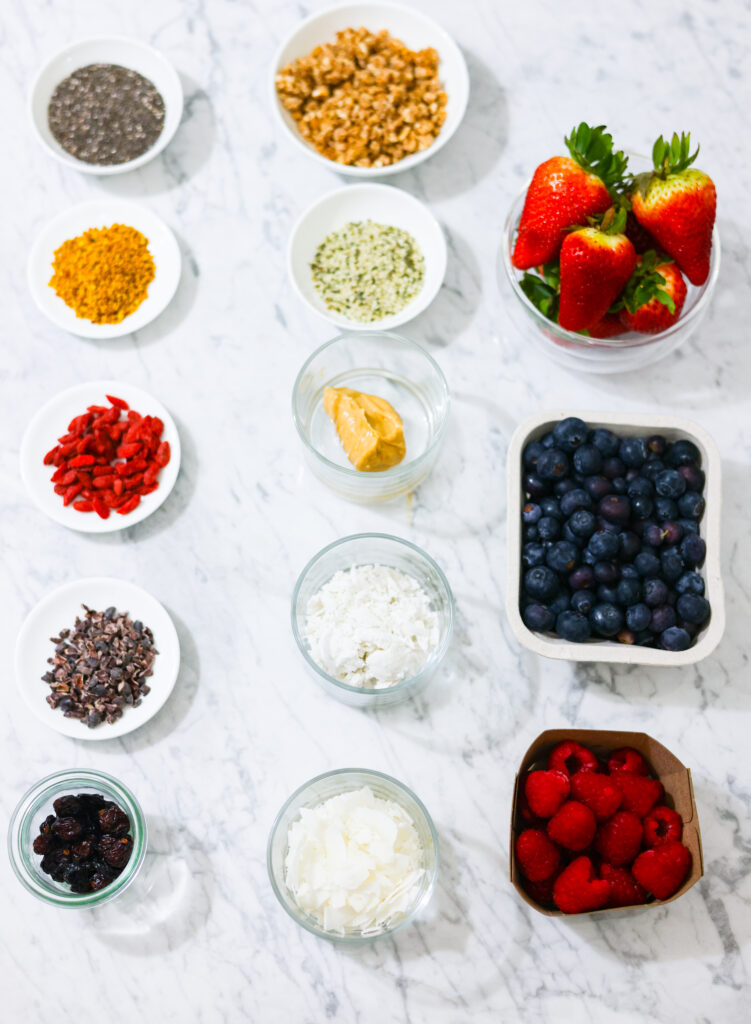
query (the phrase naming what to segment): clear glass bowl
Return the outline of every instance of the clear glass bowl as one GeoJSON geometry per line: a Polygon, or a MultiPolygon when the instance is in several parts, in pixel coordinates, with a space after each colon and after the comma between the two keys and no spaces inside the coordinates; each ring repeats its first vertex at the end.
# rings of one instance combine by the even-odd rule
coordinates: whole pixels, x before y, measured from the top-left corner
{"type": "Polygon", "coordinates": [[[293,591],[291,609],[292,630],[297,644],[312,675],[328,694],[351,706],[366,708],[393,706],[421,692],[433,675],[443,659],[449,646],[453,630],[454,600],[450,586],[443,572],[431,557],[417,546],[405,540],[387,534],[367,533],[342,538],[322,549],[303,569],[293,591]],[[439,618],[439,641],[428,661],[417,675],[382,689],[367,689],[342,682],[325,672],[312,658],[306,635],[306,611],[310,598],[339,571],[372,564],[389,566],[400,570],[415,578],[431,600],[431,607],[439,618]]]}
{"type": "Polygon", "coordinates": [[[687,282],[688,292],[681,316],[673,326],[658,334],[648,335],[629,332],[611,339],[596,339],[564,329],[548,319],[535,307],[523,292],[520,285],[523,274],[512,265],[511,258],[518,224],[526,195],[526,186],[513,203],[505,223],[503,239],[498,260],[498,276],[500,289],[510,316],[524,338],[542,347],[552,360],[571,369],[600,374],[623,372],[641,368],[667,356],[686,342],[705,316],[717,283],[721,257],[719,233],[715,225],[714,231],[709,277],[703,286],[696,287],[687,282]]]}
{"type": "Polygon", "coordinates": [[[449,392],[445,377],[435,360],[417,344],[394,333],[357,331],[339,335],[315,351],[304,364],[294,384],[292,403],[294,422],[304,446],[307,461],[314,475],[344,498],[361,503],[388,501],[415,489],[435,464],[445,432],[449,408],[449,392]],[[327,386],[344,387],[377,395],[390,402],[403,419],[407,455],[400,464],[380,472],[366,472],[355,469],[349,461],[330,419],[323,408],[323,392],[327,386]]]}
{"type": "Polygon", "coordinates": [[[8,835],[8,847],[11,864],[20,882],[37,898],[55,906],[69,908],[92,908],[105,904],[121,894],[130,886],[142,866],[147,846],[147,828],[142,809],[133,795],[122,783],[100,771],[68,769],[56,772],[37,782],[20,800],[11,817],[8,835]],[[81,792],[98,794],[116,803],[130,818],[133,847],[130,859],[122,872],[111,884],[96,892],[81,894],[73,893],[68,885],[56,882],[41,870],[41,859],[31,848],[44,817],[53,812],[52,803],[58,797],[65,794],[77,794],[81,792]]]}
{"type": "Polygon", "coordinates": [[[280,810],[270,832],[267,849],[267,867],[272,888],[281,905],[298,924],[315,935],[336,942],[352,946],[362,945],[391,934],[410,923],[428,903],[436,886],[439,868],[439,846],[437,833],[427,809],[413,792],[397,780],[383,773],[365,769],[341,769],[325,773],[310,780],[293,793],[280,810]],[[334,796],[368,785],[377,796],[397,802],[412,818],[421,843],[423,876],[414,903],[408,910],[377,933],[362,934],[358,929],[339,934],[325,931],[314,918],[298,906],[285,882],[285,864],[288,848],[288,834],[290,826],[298,819],[302,808],[313,807],[334,796]]]}

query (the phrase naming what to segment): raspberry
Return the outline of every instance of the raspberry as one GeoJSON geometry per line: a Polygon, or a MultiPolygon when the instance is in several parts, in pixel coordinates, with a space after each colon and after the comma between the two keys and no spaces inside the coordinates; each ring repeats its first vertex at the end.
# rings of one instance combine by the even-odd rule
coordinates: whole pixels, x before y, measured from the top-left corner
{"type": "Polygon", "coordinates": [[[520,870],[530,882],[540,882],[550,878],[558,869],[560,862],[560,852],[544,832],[534,829],[527,829],[517,837],[515,845],[516,860],[520,870]]]}
{"type": "Polygon", "coordinates": [[[608,758],[608,771],[612,773],[619,771],[626,771],[631,773],[645,776],[649,775],[649,768],[646,761],[640,753],[634,749],[629,747],[615,749],[608,758]]]}
{"type": "Polygon", "coordinates": [[[596,821],[593,813],[585,804],[572,800],[565,802],[548,823],[547,830],[550,838],[567,849],[578,852],[589,846],[596,833],[596,821]]]}
{"type": "Polygon", "coordinates": [[[566,740],[558,744],[551,752],[548,759],[547,768],[561,771],[570,776],[579,771],[598,772],[597,758],[585,747],[573,740],[566,740]]]}
{"type": "Polygon", "coordinates": [[[691,853],[682,843],[675,841],[668,841],[639,855],[632,867],[632,872],[637,882],[659,900],[665,900],[676,893],[686,878],[691,866],[691,853]]]}
{"type": "Polygon", "coordinates": [[[620,809],[634,812],[641,818],[645,817],[657,801],[663,797],[664,791],[662,784],[657,780],[649,778],[626,771],[617,771],[610,776],[624,795],[620,809]]]}
{"type": "Polygon", "coordinates": [[[644,820],[644,842],[647,847],[655,847],[669,841],[680,841],[682,833],[682,821],[676,811],[661,804],[651,810],[644,820]]]}
{"type": "Polygon", "coordinates": [[[583,803],[592,810],[598,823],[606,822],[617,811],[621,804],[622,794],[611,778],[602,775],[583,771],[575,774],[571,780],[571,793],[573,798],[583,803]]]}
{"type": "Polygon", "coordinates": [[[536,815],[541,818],[550,818],[560,807],[569,795],[571,785],[568,775],[564,772],[556,770],[549,771],[533,771],[527,777],[525,784],[525,794],[529,808],[536,815]]]}
{"type": "Polygon", "coordinates": [[[616,867],[621,867],[632,863],[641,849],[643,834],[642,822],[637,815],[629,811],[618,811],[609,821],[602,825],[598,831],[595,842],[595,847],[605,861],[616,867]]]}
{"type": "Polygon", "coordinates": [[[647,891],[636,882],[630,870],[624,867],[616,867],[604,861],[600,868],[600,876],[610,884],[610,896],[608,902],[608,907],[623,907],[638,904],[643,904],[647,898],[647,891]]]}
{"type": "Polygon", "coordinates": [[[582,856],[572,861],[561,873],[554,883],[553,892],[554,901],[558,908],[565,913],[580,913],[599,909],[607,903],[610,893],[610,885],[608,881],[595,878],[590,857],[582,856]]]}

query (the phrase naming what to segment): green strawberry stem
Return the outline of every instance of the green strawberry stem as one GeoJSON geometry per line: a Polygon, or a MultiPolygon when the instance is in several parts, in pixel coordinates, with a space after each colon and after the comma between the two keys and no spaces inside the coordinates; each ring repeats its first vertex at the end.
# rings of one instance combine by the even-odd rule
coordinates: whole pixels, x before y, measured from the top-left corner
{"type": "Polygon", "coordinates": [[[629,177],[627,173],[628,157],[621,151],[613,152],[613,140],[604,125],[593,127],[583,122],[573,128],[570,135],[564,139],[571,156],[582,168],[600,178],[610,193],[614,195],[624,189],[629,177]]]}
{"type": "Polygon", "coordinates": [[[668,174],[676,174],[688,168],[695,160],[698,155],[700,147],[698,146],[694,153],[690,155],[690,133],[681,133],[680,138],[675,132],[669,144],[660,135],[654,144],[652,154],[655,173],[664,180],[668,174]]]}
{"type": "Polygon", "coordinates": [[[625,307],[631,315],[654,298],[667,307],[671,314],[675,312],[675,303],[669,292],[663,287],[666,283],[665,277],[656,270],[658,265],[672,262],[667,257],[659,255],[655,250],[649,250],[642,255],[641,260],[617,301],[608,312],[615,313],[625,307]]]}

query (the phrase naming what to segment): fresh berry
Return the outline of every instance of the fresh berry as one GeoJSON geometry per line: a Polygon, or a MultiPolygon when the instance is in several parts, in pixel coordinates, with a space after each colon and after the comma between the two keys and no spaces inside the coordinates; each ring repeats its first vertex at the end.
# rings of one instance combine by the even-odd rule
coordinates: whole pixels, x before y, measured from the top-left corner
{"type": "Polygon", "coordinates": [[[553,816],[548,823],[547,829],[549,837],[565,849],[577,852],[582,850],[589,846],[595,836],[596,828],[596,822],[593,812],[581,802],[573,800],[567,800],[553,816]]]}
{"type": "Polygon", "coordinates": [[[642,846],[643,834],[643,827],[640,818],[632,812],[621,810],[599,828],[595,841],[595,847],[602,858],[614,866],[624,866],[630,864],[638,854],[642,846]]]}
{"type": "Polygon", "coordinates": [[[709,275],[712,234],[716,213],[716,190],[711,178],[703,172],[691,166],[699,152],[690,155],[690,136],[674,134],[669,144],[659,137],[653,148],[654,171],[637,175],[631,197],[633,211],[640,224],[652,234],[662,248],[673,258],[692,284],[699,286],[704,284],[709,275]]]}
{"type": "Polygon", "coordinates": [[[572,914],[592,911],[604,907],[610,897],[610,883],[603,879],[597,879],[594,874],[592,863],[589,857],[581,856],[572,861],[558,876],[553,887],[553,898],[556,905],[562,912],[572,914]]]}
{"type": "Polygon", "coordinates": [[[639,854],[633,865],[632,872],[636,881],[657,899],[664,900],[674,895],[683,883],[691,867],[691,853],[681,842],[670,841],[639,854]]]}
{"type": "Polygon", "coordinates": [[[622,907],[643,904],[647,898],[647,892],[636,882],[631,871],[625,867],[616,867],[604,861],[600,867],[600,877],[610,883],[610,895],[607,907],[622,907]]]}
{"type": "Polygon", "coordinates": [[[664,805],[660,805],[653,808],[644,819],[644,842],[647,847],[655,847],[669,841],[680,841],[682,834],[682,821],[679,814],[674,810],[664,805]]]}
{"type": "Polygon", "coordinates": [[[571,784],[569,777],[564,771],[556,770],[538,770],[530,773],[526,778],[524,790],[528,805],[531,811],[540,818],[549,818],[553,816],[570,794],[571,784]]]}
{"type": "Polygon", "coordinates": [[[554,883],[557,876],[553,875],[551,877],[538,882],[532,882],[525,878],[522,883],[524,890],[532,900],[539,904],[553,904],[553,895],[554,883]]]}
{"type": "Polygon", "coordinates": [[[649,768],[647,762],[641,754],[633,748],[629,747],[621,747],[612,751],[608,759],[608,771],[612,773],[619,771],[626,771],[633,774],[647,776],[649,773],[649,768]]]}
{"type": "Polygon", "coordinates": [[[598,823],[603,823],[613,816],[620,806],[622,801],[622,794],[620,790],[611,779],[604,775],[591,772],[578,772],[571,778],[571,794],[574,799],[583,803],[591,809],[598,823]]]}
{"type": "Polygon", "coordinates": [[[663,796],[664,791],[662,785],[658,780],[639,775],[626,771],[616,771],[611,777],[623,793],[622,810],[634,812],[642,820],[663,796]]]}
{"type": "Polygon", "coordinates": [[[573,454],[585,443],[589,433],[589,429],[586,423],[578,417],[571,416],[565,418],[557,423],[552,432],[556,446],[569,454],[573,454]]]}
{"type": "Polygon", "coordinates": [[[660,646],[665,650],[673,652],[678,652],[686,650],[691,646],[691,636],[688,631],[684,628],[676,626],[672,626],[663,631],[660,638],[660,646]]]}
{"type": "Polygon", "coordinates": [[[657,248],[655,240],[650,234],[639,222],[631,209],[627,214],[625,233],[634,246],[636,253],[640,255],[657,248]]]}
{"type": "Polygon", "coordinates": [[[710,612],[709,602],[702,596],[688,593],[680,596],[677,601],[676,608],[679,616],[686,622],[698,625],[702,624],[709,618],[710,612]]]}
{"type": "Polygon", "coordinates": [[[622,296],[623,306],[618,315],[621,328],[648,334],[661,332],[672,326],[681,316],[687,293],[687,286],[676,264],[662,259],[654,251],[644,255],[627,285],[622,296]]]}
{"type": "Polygon", "coordinates": [[[579,610],[564,610],[557,616],[555,626],[557,634],[563,639],[570,642],[583,643],[591,638],[591,630],[588,617],[579,610]]]}
{"type": "Polygon", "coordinates": [[[548,758],[547,768],[560,771],[570,776],[579,771],[598,772],[598,763],[596,757],[584,746],[576,741],[564,740],[553,748],[548,758]]]}
{"type": "Polygon", "coordinates": [[[615,314],[606,313],[603,317],[587,329],[590,337],[600,340],[604,340],[622,335],[626,330],[619,316],[615,314]]]}
{"type": "Polygon", "coordinates": [[[544,832],[534,829],[527,829],[517,837],[515,845],[516,860],[520,870],[529,881],[538,882],[549,878],[555,874],[560,864],[560,853],[558,849],[544,832]]]}

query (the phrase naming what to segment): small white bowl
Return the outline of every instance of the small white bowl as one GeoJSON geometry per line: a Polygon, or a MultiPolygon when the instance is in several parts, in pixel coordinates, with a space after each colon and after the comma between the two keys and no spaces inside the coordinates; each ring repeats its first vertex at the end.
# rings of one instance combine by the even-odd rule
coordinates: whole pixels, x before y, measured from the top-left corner
{"type": "Polygon", "coordinates": [[[171,492],[178,474],[181,456],[180,441],[174,420],[163,406],[148,393],[129,384],[107,380],[87,382],[77,385],[59,393],[39,410],[28,425],[21,444],[20,455],[21,476],[33,502],[54,521],[72,529],[89,533],[107,533],[117,531],[137,524],[159,508],[171,492]],[[106,405],[106,393],[121,398],[142,415],[158,416],[165,423],[162,439],[170,443],[171,458],[158,477],[159,485],[155,491],[143,496],[137,508],[124,516],[113,510],[108,519],[102,519],[95,513],[78,512],[71,506],[63,506],[62,497],[56,494],[50,479],[55,467],[43,464],[44,455],[57,444],[57,438],[65,434],[69,422],[93,404],[106,405]]]}
{"type": "Polygon", "coordinates": [[[355,3],[336,6],[307,18],[283,41],[272,62],[270,81],[271,103],[285,132],[299,148],[320,163],[343,174],[359,177],[378,177],[402,172],[421,163],[440,150],[456,131],[465,113],[469,95],[469,77],[465,61],[460,49],[449,34],[432,19],[412,8],[392,3],[355,3]],[[309,55],[317,45],[334,42],[338,30],[363,27],[374,33],[384,29],[412,50],[432,47],[440,54],[439,75],[447,96],[446,118],[438,136],[428,148],[384,167],[366,168],[342,164],[322,156],[300,133],[294,120],[281,104],[276,91],[276,76],[290,61],[309,55]]]}
{"type": "Polygon", "coordinates": [[[447,249],[444,235],[436,219],[427,206],[406,192],[392,186],[377,184],[359,184],[336,189],[314,202],[300,217],[291,234],[287,257],[288,270],[296,293],[312,310],[332,323],[349,330],[389,330],[408,322],[426,309],[440,290],[446,271],[447,249]],[[399,228],[409,233],[418,244],[424,258],[424,279],[419,293],[398,313],[365,323],[348,318],[329,309],[314,284],[311,266],[317,250],[329,234],[351,222],[366,220],[399,228]]]}
{"type": "Polygon", "coordinates": [[[183,108],[183,93],[179,77],[174,68],[161,53],[141,41],[124,37],[105,37],[82,40],[67,47],[54,56],[40,69],[33,83],[29,99],[29,109],[33,127],[41,143],[60,163],[86,173],[101,175],[119,174],[140,167],[158,155],[168,144],[174,135],[181,120],[183,108]],[[60,145],[51,133],[48,122],[48,107],[53,93],[58,84],[79,68],[99,63],[120,65],[141,74],[153,84],[162,96],[165,106],[165,119],[161,133],[153,146],[135,159],[116,165],[96,165],[75,158],[60,145]]]}
{"type": "Polygon", "coordinates": [[[720,567],[721,459],[718,449],[709,434],[692,420],[672,415],[555,410],[540,413],[523,421],[512,434],[507,455],[507,476],[508,568],[506,610],[511,627],[518,641],[534,653],[551,658],[571,661],[636,664],[660,667],[680,667],[701,661],[717,647],[725,628],[724,596],[720,567]],[[692,441],[699,449],[706,478],[704,491],[706,510],[700,524],[700,534],[706,542],[706,562],[699,572],[703,576],[711,612],[709,623],[697,636],[691,647],[681,652],[673,652],[603,639],[577,643],[531,630],[523,623],[519,607],[522,536],[521,512],[523,504],[522,475],[522,454],[525,446],[549,432],[557,422],[569,416],[578,416],[591,428],[605,427],[623,436],[663,435],[668,441],[684,438],[692,441]]]}
{"type": "Polygon", "coordinates": [[[149,593],[132,583],[114,578],[94,577],[77,580],[61,586],[44,597],[27,616],[18,635],[15,651],[15,667],[16,681],[25,702],[33,714],[46,725],[69,737],[92,741],[112,739],[126,735],[152,719],[166,703],[177,679],[180,661],[179,641],[173,622],[164,607],[149,593]],[[45,698],[53,691],[40,677],[49,669],[47,659],[55,653],[49,638],[59,635],[60,630],[73,627],[76,617],[85,615],[82,603],[99,612],[113,605],[118,612],[127,612],[132,621],[139,620],[153,632],[155,649],[159,652],[154,661],[153,674],[147,681],[151,689],[138,707],[125,707],[122,717],[112,724],[105,722],[91,729],[79,720],[66,718],[61,710],[51,708],[45,698]]]}
{"type": "Polygon", "coordinates": [[[174,295],[180,279],[181,267],[180,249],[173,233],[162,220],[147,208],[130,202],[116,199],[105,199],[77,205],[57,216],[43,228],[32,246],[27,267],[27,278],[32,297],[39,310],[55,325],[77,336],[98,340],[107,340],[132,333],[144,327],[162,313],[174,295]],[[147,296],[138,308],[119,323],[97,324],[78,316],[56,293],[49,283],[53,273],[54,251],[68,239],[72,239],[93,228],[109,227],[117,222],[134,228],[146,236],[155,267],[155,276],[148,287],[147,296]]]}

